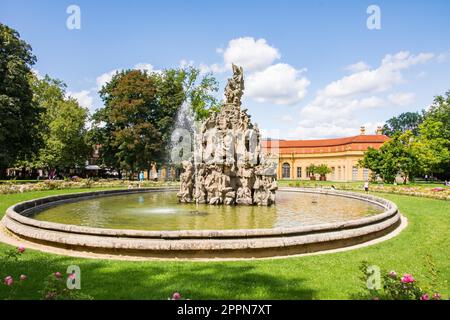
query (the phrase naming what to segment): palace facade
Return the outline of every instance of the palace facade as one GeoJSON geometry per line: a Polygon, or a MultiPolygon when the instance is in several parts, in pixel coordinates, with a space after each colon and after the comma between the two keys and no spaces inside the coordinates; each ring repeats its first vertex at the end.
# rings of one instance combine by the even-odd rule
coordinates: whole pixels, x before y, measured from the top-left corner
{"type": "Polygon", "coordinates": [[[370,178],[370,170],[358,167],[358,160],[362,159],[365,151],[370,147],[379,149],[389,138],[381,133],[381,127],[377,129],[376,133],[371,135],[365,134],[365,128],[361,127],[360,135],[355,136],[331,139],[309,140],[265,140],[262,145],[263,149],[278,148],[279,159],[277,170],[277,179],[305,180],[311,180],[311,174],[306,169],[312,164],[317,165],[325,164],[333,171],[325,176],[327,180],[336,181],[362,181],[370,178]]]}

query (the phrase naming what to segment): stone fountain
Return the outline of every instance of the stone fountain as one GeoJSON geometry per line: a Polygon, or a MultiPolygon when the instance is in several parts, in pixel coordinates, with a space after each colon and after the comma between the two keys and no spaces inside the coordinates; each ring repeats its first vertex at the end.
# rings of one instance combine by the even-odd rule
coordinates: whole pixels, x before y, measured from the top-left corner
{"type": "Polygon", "coordinates": [[[226,100],[219,112],[212,113],[198,128],[194,134],[194,153],[192,159],[182,162],[184,170],[180,177],[180,190],[177,195],[180,202],[185,203],[237,205],[260,205],[269,206],[275,202],[275,193],[277,189],[276,174],[277,159],[269,153],[263,154],[261,146],[261,135],[257,125],[252,123],[246,109],[241,109],[241,100],[244,89],[243,68],[232,64],[233,76],[228,81],[225,91],[226,100]]]}

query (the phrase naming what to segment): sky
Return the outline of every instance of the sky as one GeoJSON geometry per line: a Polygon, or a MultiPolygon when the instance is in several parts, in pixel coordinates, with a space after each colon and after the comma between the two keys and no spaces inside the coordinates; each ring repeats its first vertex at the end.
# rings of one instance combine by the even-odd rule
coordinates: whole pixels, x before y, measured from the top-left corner
{"type": "Polygon", "coordinates": [[[97,92],[116,70],[134,68],[152,71],[189,65],[199,68],[203,73],[212,72],[221,85],[217,98],[222,98],[227,79],[231,74],[231,62],[243,66],[245,78],[243,105],[267,137],[289,139],[317,139],[358,135],[360,126],[366,126],[366,133],[372,133],[389,118],[407,111],[418,111],[428,107],[435,96],[450,91],[450,1],[351,0],[307,1],[291,0],[268,1],[260,0],[234,1],[169,0],[165,1],[129,1],[0,0],[0,22],[17,30],[23,39],[31,45],[38,60],[33,69],[41,76],[45,74],[65,81],[69,95],[75,98],[92,112],[103,105],[97,92]]]}

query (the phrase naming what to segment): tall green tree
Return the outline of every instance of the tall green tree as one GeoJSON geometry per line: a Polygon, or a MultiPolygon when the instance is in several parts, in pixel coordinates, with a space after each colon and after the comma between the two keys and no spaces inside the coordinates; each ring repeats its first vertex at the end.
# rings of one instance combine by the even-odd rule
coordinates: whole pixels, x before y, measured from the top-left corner
{"type": "Polygon", "coordinates": [[[100,91],[100,95],[106,105],[93,116],[97,124],[103,123],[101,127],[97,127],[96,138],[105,140],[98,141],[102,146],[101,154],[105,165],[120,170],[126,170],[132,172],[148,168],[152,160],[156,158],[161,149],[163,140],[162,135],[158,130],[157,125],[164,121],[164,111],[157,108],[156,85],[155,81],[148,73],[138,70],[128,70],[116,74],[100,91]]]}
{"type": "Polygon", "coordinates": [[[441,137],[450,142],[450,91],[446,91],[445,95],[439,95],[435,97],[433,103],[425,113],[425,118],[440,122],[442,123],[441,133],[441,137]]]}
{"type": "Polygon", "coordinates": [[[403,182],[405,183],[421,170],[415,153],[414,144],[414,134],[409,130],[403,133],[396,132],[390,140],[381,146],[379,150],[370,147],[364,154],[364,158],[359,161],[359,166],[361,167],[370,169],[375,174],[380,176],[386,183],[393,183],[399,174],[403,178],[403,182]]]}
{"type": "Polygon", "coordinates": [[[450,175],[450,140],[445,137],[445,126],[441,121],[437,121],[431,117],[426,119],[420,127],[420,135],[418,136],[414,145],[416,155],[420,165],[422,173],[439,177],[443,179],[449,179],[450,175]]]}
{"type": "Polygon", "coordinates": [[[39,79],[35,76],[31,77],[30,81],[33,92],[33,103],[39,106],[42,110],[38,127],[41,143],[39,149],[32,158],[18,161],[17,165],[23,167],[34,169],[56,169],[63,174],[67,173],[68,169],[84,167],[86,161],[91,151],[89,146],[86,141],[86,123],[88,116],[88,111],[79,105],[77,101],[72,98],[66,98],[65,90],[66,86],[61,80],[53,79],[46,75],[43,79],[39,79]]]}
{"type": "Polygon", "coordinates": [[[33,93],[29,81],[30,76],[32,76],[31,66],[37,61],[29,44],[20,39],[19,33],[5,25],[0,23],[0,146],[0,176],[4,176],[7,168],[13,166],[18,159],[24,160],[31,158],[38,148],[40,143],[38,125],[40,117],[40,110],[39,106],[33,103],[33,93]]]}
{"type": "Polygon", "coordinates": [[[94,125],[90,133],[92,143],[101,145],[101,158],[104,165],[119,170],[126,170],[132,172],[148,169],[151,164],[159,165],[167,161],[167,157],[172,132],[178,112],[184,102],[190,103],[196,118],[200,119],[204,117],[219,104],[212,95],[217,89],[217,82],[209,75],[201,76],[198,70],[190,67],[185,69],[170,69],[155,73],[149,73],[138,70],[128,70],[118,73],[101,89],[100,94],[105,106],[97,111],[93,117],[94,125]]]}
{"type": "Polygon", "coordinates": [[[442,179],[450,179],[450,91],[446,91],[445,95],[440,95],[436,96],[432,104],[424,114],[424,121],[419,127],[419,135],[416,142],[416,151],[423,173],[435,176],[442,179]]]}
{"type": "Polygon", "coordinates": [[[414,135],[418,135],[419,127],[423,120],[423,116],[418,112],[408,112],[398,115],[400,116],[393,117],[386,121],[386,122],[382,129],[382,133],[390,137],[391,136],[398,132],[403,133],[407,131],[407,130],[411,131],[414,135]]]}

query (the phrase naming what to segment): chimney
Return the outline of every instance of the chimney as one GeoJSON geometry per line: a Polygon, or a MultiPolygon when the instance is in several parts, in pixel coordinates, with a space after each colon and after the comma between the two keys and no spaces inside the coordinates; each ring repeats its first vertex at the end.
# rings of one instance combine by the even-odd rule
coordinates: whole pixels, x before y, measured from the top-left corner
{"type": "Polygon", "coordinates": [[[376,135],[382,135],[382,127],[380,126],[378,126],[376,130],[376,135]]]}
{"type": "Polygon", "coordinates": [[[360,135],[365,135],[365,128],[366,127],[362,126],[360,128],[360,135]]]}

